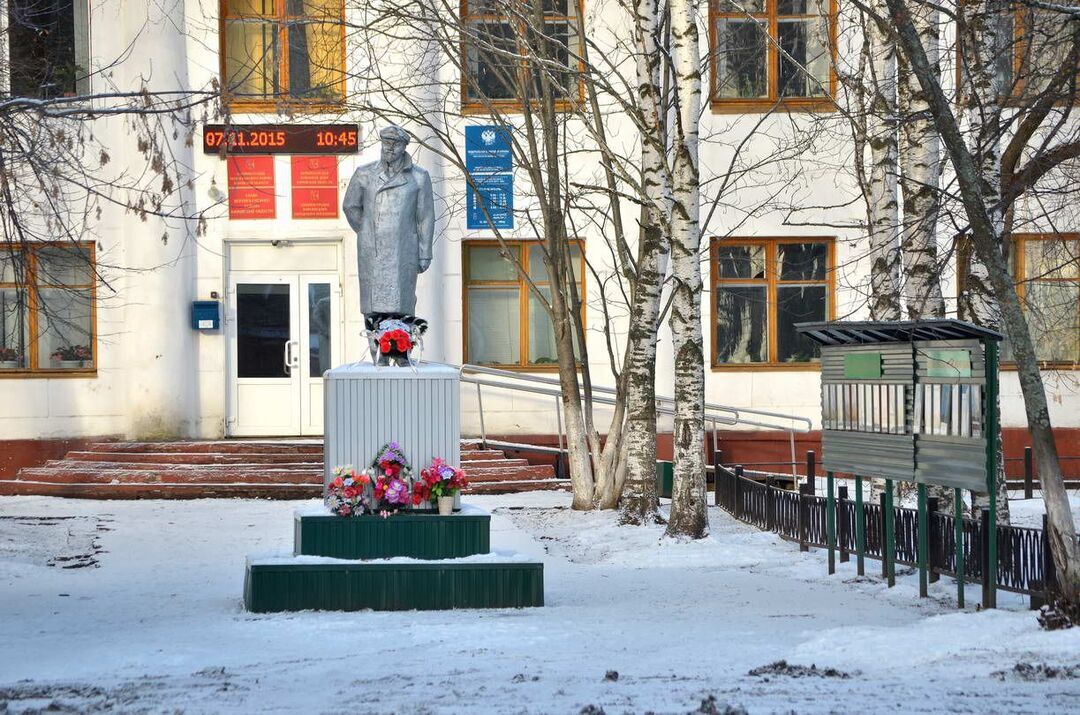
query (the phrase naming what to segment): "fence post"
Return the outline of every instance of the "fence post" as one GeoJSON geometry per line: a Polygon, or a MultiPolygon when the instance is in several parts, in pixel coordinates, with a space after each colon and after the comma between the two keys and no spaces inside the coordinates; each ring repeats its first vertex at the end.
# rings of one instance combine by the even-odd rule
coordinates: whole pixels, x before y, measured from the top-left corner
{"type": "Polygon", "coordinates": [[[982,564],[982,605],[983,609],[995,607],[992,601],[993,582],[996,577],[996,571],[991,564],[991,552],[990,545],[992,536],[991,531],[992,526],[990,509],[983,508],[980,515],[981,533],[981,552],[980,556],[982,564]]]}
{"type": "Polygon", "coordinates": [[[888,556],[888,571],[887,575],[888,585],[891,589],[895,584],[895,524],[894,493],[893,480],[887,479],[885,482],[885,494],[887,503],[887,507],[885,517],[886,530],[885,535],[885,545],[888,556]]]}
{"type": "Polygon", "coordinates": [[[808,450],[806,456],[807,484],[810,486],[809,493],[812,497],[816,492],[816,453],[812,450],[808,450]]]}
{"type": "Polygon", "coordinates": [[[797,511],[798,519],[798,531],[800,551],[804,552],[809,551],[808,537],[809,527],[809,509],[807,501],[805,497],[812,494],[812,486],[805,484],[799,486],[798,507],[797,511]]]}
{"type": "Polygon", "coordinates": [[[1028,500],[1033,499],[1033,451],[1030,446],[1024,448],[1024,498],[1028,500]]]}
{"type": "Polygon", "coordinates": [[[838,522],[839,562],[844,563],[849,562],[849,552],[847,545],[849,537],[848,530],[849,525],[846,518],[848,497],[848,488],[846,485],[838,486],[838,503],[837,514],[838,522]]]}
{"type": "Polygon", "coordinates": [[[942,565],[939,563],[935,563],[935,559],[940,555],[942,539],[942,534],[937,526],[938,522],[933,516],[937,514],[940,507],[940,501],[938,497],[928,497],[927,501],[929,550],[929,560],[928,564],[929,576],[929,582],[934,583],[940,580],[940,574],[938,570],[942,565]]]}
{"type": "Polygon", "coordinates": [[[1052,553],[1050,549],[1048,530],[1048,517],[1044,514],[1042,518],[1041,546],[1042,556],[1042,579],[1043,593],[1039,596],[1031,595],[1031,608],[1035,609],[1042,605],[1053,603],[1056,587],[1056,571],[1052,553]]]}
{"type": "Polygon", "coordinates": [[[918,505],[916,528],[919,576],[919,584],[920,598],[928,597],[929,532],[928,503],[926,485],[922,483],[917,483],[918,505]]]}
{"type": "Polygon", "coordinates": [[[856,538],[857,572],[859,576],[865,575],[866,526],[865,511],[863,496],[863,480],[861,476],[855,474],[856,498],[855,514],[856,538]]]}
{"type": "Polygon", "coordinates": [[[827,471],[826,525],[826,541],[828,549],[828,567],[830,575],[835,574],[836,568],[836,514],[835,510],[836,504],[834,494],[834,475],[832,471],[827,471]]]}
{"type": "Polygon", "coordinates": [[[954,491],[954,513],[955,565],[958,607],[962,609],[965,605],[965,564],[963,516],[964,509],[961,490],[957,488],[954,491]]]}
{"type": "Polygon", "coordinates": [[[743,476],[743,468],[740,464],[735,471],[735,477],[733,485],[733,502],[734,500],[733,510],[735,517],[740,520],[742,519],[741,490],[741,480],[743,476]]]}
{"type": "Polygon", "coordinates": [[[765,509],[766,529],[770,531],[775,530],[775,495],[773,485],[773,480],[772,476],[766,476],[765,489],[765,509]]]}
{"type": "Polygon", "coordinates": [[[721,506],[721,499],[722,461],[722,450],[716,450],[713,463],[714,469],[714,506],[721,506]]]}

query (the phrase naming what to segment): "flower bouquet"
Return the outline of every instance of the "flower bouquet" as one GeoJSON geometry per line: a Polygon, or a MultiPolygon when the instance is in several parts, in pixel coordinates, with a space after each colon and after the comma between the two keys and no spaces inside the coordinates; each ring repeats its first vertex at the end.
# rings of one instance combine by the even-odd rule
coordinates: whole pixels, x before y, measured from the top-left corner
{"type": "Polygon", "coordinates": [[[89,346],[79,345],[67,345],[59,348],[50,355],[51,359],[60,363],[60,366],[65,368],[80,367],[84,367],[84,362],[89,360],[93,357],[89,346]]]}
{"type": "Polygon", "coordinates": [[[415,316],[396,314],[376,314],[365,316],[366,334],[370,341],[373,360],[379,366],[395,365],[408,367],[411,363],[410,353],[418,345],[422,347],[422,337],[427,327],[426,321],[415,316]]]}
{"type": "Polygon", "coordinates": [[[371,508],[385,515],[411,504],[411,491],[412,469],[399,444],[392,441],[382,447],[370,465],[376,476],[373,493],[374,503],[371,508]]]}
{"type": "Polygon", "coordinates": [[[22,366],[22,354],[14,348],[0,347],[0,368],[9,369],[18,368],[22,366]]]}
{"type": "Polygon", "coordinates": [[[418,504],[424,501],[437,502],[440,515],[446,515],[452,512],[454,498],[460,490],[468,485],[468,481],[461,469],[449,465],[441,458],[434,458],[430,466],[421,471],[421,480],[416,483],[413,488],[413,503],[418,504]]]}
{"type": "Polygon", "coordinates": [[[367,506],[367,488],[372,480],[365,470],[357,474],[350,465],[346,467],[338,466],[333,471],[334,478],[327,487],[327,492],[324,498],[324,504],[336,515],[345,517],[361,515],[367,506]]]}

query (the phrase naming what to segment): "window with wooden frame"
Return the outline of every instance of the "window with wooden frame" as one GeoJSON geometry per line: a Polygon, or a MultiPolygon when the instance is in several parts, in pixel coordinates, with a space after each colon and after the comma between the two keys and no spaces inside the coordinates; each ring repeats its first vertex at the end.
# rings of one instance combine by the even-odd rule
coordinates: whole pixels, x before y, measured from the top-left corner
{"type": "Polygon", "coordinates": [[[462,106],[465,111],[486,111],[493,106],[508,111],[521,110],[526,98],[535,103],[541,96],[541,72],[546,72],[560,109],[567,109],[572,101],[581,101],[582,89],[579,82],[581,45],[577,24],[582,0],[461,0],[462,34],[462,106]],[[533,17],[536,2],[541,2],[542,22],[533,17]],[[544,69],[526,57],[546,60],[544,69]]]}
{"type": "Polygon", "coordinates": [[[802,322],[830,320],[835,317],[834,278],[834,240],[816,238],[749,239],[714,239],[711,247],[712,317],[713,368],[730,368],[811,366],[820,361],[818,345],[795,332],[795,325],[802,322]]]}
{"type": "MultiPolygon", "coordinates": [[[[1080,362],[1080,234],[1013,234],[1012,253],[1014,274],[1017,278],[1017,289],[1026,317],[1038,360],[1048,366],[1076,368],[1080,362]]],[[[1009,360],[1011,356],[1006,346],[1002,359],[1009,360]]]]}
{"type": "Polygon", "coordinates": [[[258,111],[275,108],[283,104],[316,109],[340,104],[344,98],[345,79],[344,0],[221,0],[221,57],[224,94],[234,110],[258,111]]]}
{"type": "MultiPolygon", "coordinates": [[[[556,342],[548,313],[519,274],[514,262],[519,262],[532,281],[546,297],[551,295],[542,245],[535,241],[506,242],[506,251],[511,252],[511,261],[503,257],[503,249],[497,241],[469,241],[463,245],[463,264],[464,282],[463,299],[465,362],[506,368],[553,369],[557,367],[556,342]]],[[[570,242],[568,255],[577,281],[578,295],[584,300],[584,280],[585,268],[582,243],[577,240],[570,242]]]]}
{"type": "Polygon", "coordinates": [[[709,0],[709,33],[711,65],[711,104],[714,111],[730,113],[764,111],[778,105],[786,109],[831,110],[836,93],[835,58],[838,0],[709,0]]]}
{"type": "Polygon", "coordinates": [[[0,12],[6,12],[7,25],[4,33],[8,52],[7,61],[8,86],[0,90],[10,92],[10,96],[46,99],[87,94],[90,90],[89,49],[89,0],[6,0],[0,3],[0,12]]]}
{"type": "MultiPolygon", "coordinates": [[[[1073,40],[1073,24],[1066,21],[1068,16],[1060,12],[1045,8],[1027,7],[1020,3],[1006,21],[1010,23],[1013,43],[1012,62],[1007,64],[1005,86],[1010,88],[1010,98],[1018,101],[1029,100],[1045,92],[1049,83],[1070,54],[1073,40]]],[[[1061,89],[1061,101],[1067,101],[1071,92],[1074,103],[1080,98],[1076,85],[1061,89]]],[[[1080,61],[1074,67],[1076,79],[1080,81],[1080,61]]],[[[1077,0],[1064,0],[1063,5],[1080,5],[1077,0]]]]}
{"type": "Polygon", "coordinates": [[[77,374],[94,373],[96,353],[95,252],[92,244],[45,243],[26,248],[15,244],[0,244],[0,377],[45,374],[77,374]]]}

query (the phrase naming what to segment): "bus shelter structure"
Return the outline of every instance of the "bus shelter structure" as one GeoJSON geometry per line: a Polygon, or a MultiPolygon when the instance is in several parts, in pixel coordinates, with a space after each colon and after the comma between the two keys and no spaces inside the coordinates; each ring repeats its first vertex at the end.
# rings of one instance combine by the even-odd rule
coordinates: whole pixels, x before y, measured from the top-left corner
{"type": "MultiPolygon", "coordinates": [[[[999,332],[955,319],[915,321],[834,321],[797,324],[797,331],[820,346],[823,466],[827,476],[827,533],[830,573],[835,573],[836,523],[834,475],[839,472],[856,476],[856,537],[859,574],[863,573],[863,558],[866,542],[862,477],[880,478],[886,481],[883,536],[889,586],[895,583],[894,479],[918,484],[918,557],[921,597],[928,595],[929,521],[926,486],[931,484],[954,488],[956,560],[959,604],[965,602],[961,489],[989,493],[990,535],[996,534],[996,480],[999,445],[998,372],[999,332]]],[[[995,606],[997,538],[990,538],[988,560],[991,571],[983,576],[990,585],[984,606],[995,606]]]]}

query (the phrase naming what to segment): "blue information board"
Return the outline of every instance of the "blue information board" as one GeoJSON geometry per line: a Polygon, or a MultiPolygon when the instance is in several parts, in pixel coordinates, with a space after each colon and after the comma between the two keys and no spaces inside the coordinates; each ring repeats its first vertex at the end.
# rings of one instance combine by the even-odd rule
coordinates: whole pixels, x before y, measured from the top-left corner
{"type": "Polygon", "coordinates": [[[467,185],[467,229],[512,229],[514,225],[513,208],[513,166],[510,136],[505,129],[495,126],[466,126],[465,131],[465,150],[466,168],[473,181],[467,185]],[[486,206],[488,217],[484,211],[486,206]]]}

